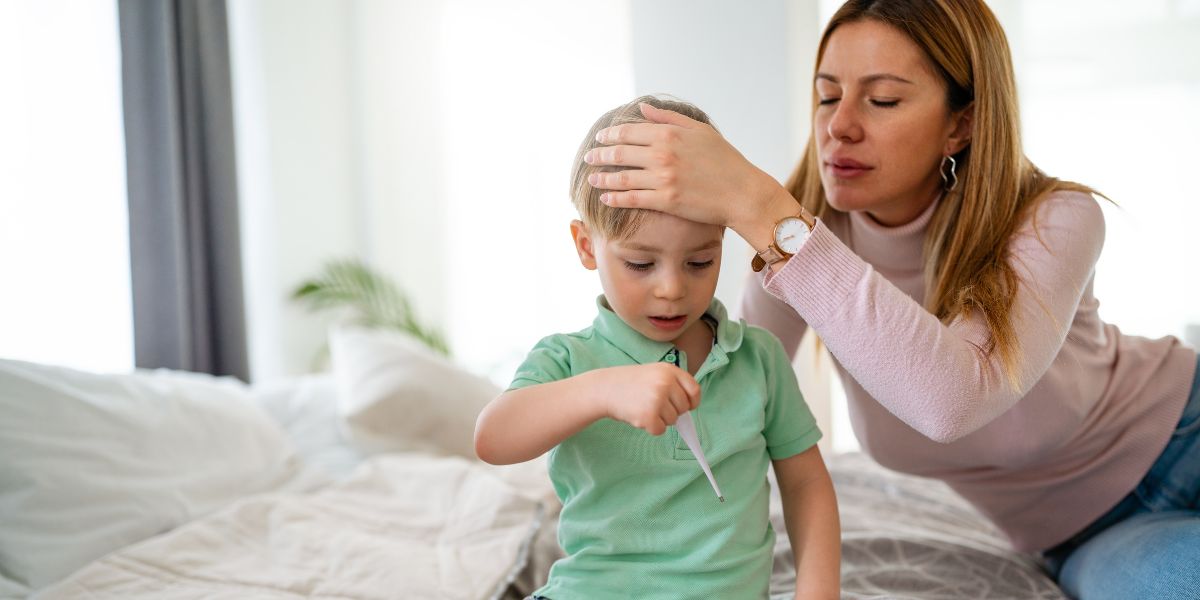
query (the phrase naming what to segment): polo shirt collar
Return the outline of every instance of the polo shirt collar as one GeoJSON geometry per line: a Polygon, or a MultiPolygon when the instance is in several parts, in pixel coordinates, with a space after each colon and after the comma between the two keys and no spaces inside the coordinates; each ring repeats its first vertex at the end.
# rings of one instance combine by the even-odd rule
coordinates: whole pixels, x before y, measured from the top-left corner
{"type": "MultiPolygon", "coordinates": [[[[604,296],[600,294],[596,300],[598,314],[593,323],[594,330],[601,336],[640,364],[645,364],[662,361],[665,356],[675,346],[669,342],[658,342],[645,337],[627,324],[610,308],[604,296]]],[[[720,301],[714,297],[706,313],[717,322],[716,345],[726,354],[734,352],[741,345],[744,334],[744,322],[730,320],[726,309],[720,301]]]]}

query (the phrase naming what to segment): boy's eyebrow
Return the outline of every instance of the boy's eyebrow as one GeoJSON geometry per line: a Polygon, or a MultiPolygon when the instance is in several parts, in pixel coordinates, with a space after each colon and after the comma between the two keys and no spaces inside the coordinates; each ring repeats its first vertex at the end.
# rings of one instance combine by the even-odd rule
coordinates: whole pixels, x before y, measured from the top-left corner
{"type": "MultiPolygon", "coordinates": [[[[657,253],[662,251],[662,249],[654,246],[632,242],[618,242],[621,246],[629,250],[657,253]]],[[[693,253],[721,246],[723,241],[720,239],[713,239],[695,248],[688,250],[688,253],[693,253]]]]}

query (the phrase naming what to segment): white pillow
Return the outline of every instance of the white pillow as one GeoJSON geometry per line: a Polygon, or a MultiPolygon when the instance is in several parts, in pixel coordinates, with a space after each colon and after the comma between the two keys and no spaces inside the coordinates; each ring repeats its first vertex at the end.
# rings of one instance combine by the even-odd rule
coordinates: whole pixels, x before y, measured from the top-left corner
{"type": "Polygon", "coordinates": [[[487,379],[469,373],[410,336],[399,332],[352,327],[335,327],[330,334],[331,361],[339,385],[339,412],[348,437],[364,452],[421,451],[475,458],[473,436],[476,418],[484,406],[502,391],[487,379]]]}
{"type": "Polygon", "coordinates": [[[37,589],[56,581],[104,554],[170,529],[252,493],[278,488],[299,474],[300,463],[281,429],[250,400],[246,386],[235,380],[145,372],[117,375],[99,375],[70,369],[0,359],[0,571],[18,583],[37,589]]]}

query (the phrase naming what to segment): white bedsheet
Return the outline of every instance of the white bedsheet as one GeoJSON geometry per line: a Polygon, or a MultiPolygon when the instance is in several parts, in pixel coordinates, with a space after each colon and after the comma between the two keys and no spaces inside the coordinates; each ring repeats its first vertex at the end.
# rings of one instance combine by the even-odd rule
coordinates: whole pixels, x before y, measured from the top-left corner
{"type": "Polygon", "coordinates": [[[471,598],[499,597],[525,562],[525,554],[542,518],[543,506],[481,465],[461,459],[406,454],[381,456],[368,460],[346,480],[311,494],[265,494],[247,498],[222,511],[104,557],[33,597],[45,600],[64,598],[152,598],[169,600],[191,598],[471,598]]]}

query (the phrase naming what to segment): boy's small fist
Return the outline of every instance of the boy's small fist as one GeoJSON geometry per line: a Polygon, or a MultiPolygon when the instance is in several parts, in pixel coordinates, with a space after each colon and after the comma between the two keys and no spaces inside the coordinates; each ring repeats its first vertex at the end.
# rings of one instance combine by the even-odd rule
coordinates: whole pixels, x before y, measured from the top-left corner
{"type": "Polygon", "coordinates": [[[682,369],[667,363],[656,363],[604,369],[606,388],[603,392],[606,404],[606,414],[611,418],[622,421],[656,436],[665,432],[667,427],[674,424],[682,414],[698,407],[700,400],[700,387],[692,376],[682,369]]]}

